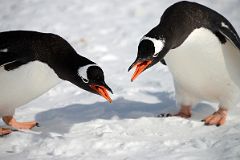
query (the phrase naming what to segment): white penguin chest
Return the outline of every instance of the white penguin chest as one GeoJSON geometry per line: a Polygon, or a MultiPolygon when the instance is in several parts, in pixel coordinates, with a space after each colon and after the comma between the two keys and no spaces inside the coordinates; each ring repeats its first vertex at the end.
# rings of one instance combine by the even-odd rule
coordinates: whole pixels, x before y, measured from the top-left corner
{"type": "Polygon", "coordinates": [[[60,80],[53,70],[47,65],[38,61],[34,61],[15,69],[10,71],[6,71],[2,66],[0,69],[0,108],[3,107],[10,107],[15,108],[28,102],[39,96],[60,82],[60,80]]]}
{"type": "Polygon", "coordinates": [[[227,94],[235,94],[233,95],[239,94],[240,76],[239,72],[240,62],[240,53],[238,49],[228,40],[223,46],[216,36],[210,31],[204,28],[200,28],[193,31],[185,41],[182,45],[175,49],[173,49],[166,55],[165,59],[170,70],[173,76],[176,87],[181,88],[187,92],[191,94],[197,98],[204,100],[216,101],[220,99],[224,96],[230,96],[227,94]]]}

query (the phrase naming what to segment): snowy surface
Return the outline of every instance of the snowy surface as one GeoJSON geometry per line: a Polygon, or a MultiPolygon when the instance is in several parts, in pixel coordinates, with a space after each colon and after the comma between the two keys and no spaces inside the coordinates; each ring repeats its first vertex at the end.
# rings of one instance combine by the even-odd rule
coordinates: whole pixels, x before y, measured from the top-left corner
{"type": "MultiPolygon", "coordinates": [[[[121,0],[28,0],[0,0],[0,30],[33,30],[56,33],[67,39],[79,53],[95,61],[104,69],[107,82],[114,92],[112,104],[108,104],[103,98],[86,92],[65,81],[32,102],[17,109],[15,117],[21,121],[36,119],[42,127],[35,128],[30,132],[15,132],[11,135],[0,138],[0,159],[17,160],[98,160],[200,160],[240,160],[240,105],[233,108],[230,113],[226,124],[222,127],[204,126],[200,120],[216,110],[216,104],[203,103],[194,108],[193,117],[189,120],[174,117],[168,118],[157,118],[156,115],[160,113],[177,111],[175,105],[174,90],[171,76],[167,67],[160,64],[153,67],[141,75],[134,83],[129,82],[132,72],[128,74],[127,69],[136,56],[138,42],[142,36],[154,26],[158,24],[161,15],[168,6],[177,1],[169,0],[133,0],[129,1],[121,0]]],[[[240,0],[206,0],[198,2],[213,8],[227,17],[240,34],[239,10],[240,0]]]]}

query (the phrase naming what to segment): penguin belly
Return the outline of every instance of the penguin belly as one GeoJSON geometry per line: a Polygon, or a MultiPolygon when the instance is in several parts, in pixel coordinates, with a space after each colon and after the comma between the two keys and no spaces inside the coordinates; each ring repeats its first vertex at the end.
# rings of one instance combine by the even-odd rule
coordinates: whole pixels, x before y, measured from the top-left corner
{"type": "Polygon", "coordinates": [[[33,61],[19,67],[13,70],[7,71],[2,67],[0,69],[0,89],[1,87],[0,94],[0,116],[13,115],[15,111],[15,108],[27,103],[39,96],[53,87],[60,82],[60,79],[50,67],[46,64],[42,63],[38,61],[33,61]]]}
{"type": "Polygon", "coordinates": [[[221,44],[219,40],[211,31],[204,28],[200,28],[194,30],[183,43],[178,47],[172,50],[166,55],[165,59],[169,68],[169,69],[173,76],[176,93],[176,98],[178,103],[182,103],[188,105],[192,105],[197,102],[203,100],[214,102],[218,102],[225,107],[228,108],[234,105],[236,105],[240,96],[240,88],[239,90],[240,82],[240,53],[238,49],[227,39],[225,44],[221,44]]]}

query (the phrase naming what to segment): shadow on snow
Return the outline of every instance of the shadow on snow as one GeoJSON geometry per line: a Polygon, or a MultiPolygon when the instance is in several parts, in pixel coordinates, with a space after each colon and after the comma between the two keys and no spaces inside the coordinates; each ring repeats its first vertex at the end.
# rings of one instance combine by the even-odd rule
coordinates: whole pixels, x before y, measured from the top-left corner
{"type": "MultiPolygon", "coordinates": [[[[111,119],[114,117],[121,119],[136,119],[142,117],[157,117],[158,114],[163,113],[168,113],[177,112],[177,108],[175,106],[175,102],[174,98],[173,93],[163,92],[151,93],[153,92],[147,92],[146,94],[152,95],[157,97],[161,101],[160,103],[152,104],[141,102],[127,100],[122,98],[115,99],[111,105],[107,102],[96,102],[98,103],[84,105],[80,104],[74,104],[70,105],[60,108],[53,109],[38,113],[36,116],[36,120],[40,123],[41,127],[36,130],[42,130],[40,131],[48,132],[67,133],[73,124],[86,122],[98,119],[111,119]]],[[[194,115],[192,119],[195,120],[200,120],[202,115],[202,114],[211,113],[215,110],[207,104],[200,103],[197,108],[193,110],[194,115]]]]}

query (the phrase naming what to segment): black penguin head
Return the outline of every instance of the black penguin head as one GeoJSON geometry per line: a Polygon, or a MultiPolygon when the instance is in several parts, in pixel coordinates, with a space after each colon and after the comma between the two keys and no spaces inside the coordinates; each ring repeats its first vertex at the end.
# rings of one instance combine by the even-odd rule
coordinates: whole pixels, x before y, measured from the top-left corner
{"type": "Polygon", "coordinates": [[[143,38],[140,42],[138,46],[138,57],[141,58],[151,58],[155,52],[155,48],[154,43],[153,41],[149,39],[143,38]]]}
{"type": "Polygon", "coordinates": [[[132,68],[136,67],[136,69],[131,79],[131,81],[132,81],[145,70],[152,66],[158,62],[163,58],[165,54],[163,54],[161,53],[165,51],[165,40],[164,38],[158,39],[145,36],[141,39],[141,40],[138,46],[138,52],[136,60],[133,63],[129,68],[128,70],[129,72],[132,68]]]}
{"type": "Polygon", "coordinates": [[[112,101],[107,91],[107,90],[113,93],[110,87],[105,83],[104,78],[104,73],[102,69],[98,66],[95,64],[90,64],[78,68],[77,75],[79,79],[75,84],[80,87],[86,90],[91,92],[102,96],[111,103],[112,101]]]}
{"type": "Polygon", "coordinates": [[[58,63],[52,66],[52,67],[56,73],[61,79],[66,80],[79,87],[83,89],[92,93],[97,94],[102,96],[111,103],[112,101],[107,91],[107,90],[113,93],[110,87],[105,83],[104,78],[104,74],[102,69],[94,63],[90,61],[84,57],[80,57],[78,54],[75,58],[70,58],[70,60],[66,59],[66,61],[61,63],[62,64],[58,63]],[[82,66],[78,64],[82,64],[83,63],[86,65],[82,66]]]}

